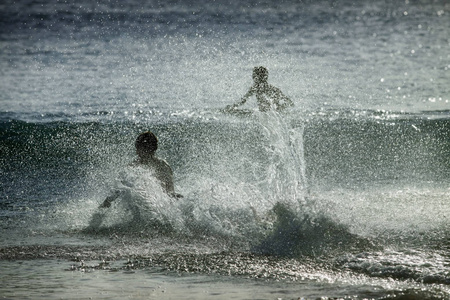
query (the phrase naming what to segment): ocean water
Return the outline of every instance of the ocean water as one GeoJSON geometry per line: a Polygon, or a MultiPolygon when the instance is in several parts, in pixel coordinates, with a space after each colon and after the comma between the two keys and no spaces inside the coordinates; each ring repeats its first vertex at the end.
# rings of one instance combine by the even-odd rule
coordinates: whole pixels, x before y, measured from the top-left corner
{"type": "Polygon", "coordinates": [[[450,4],[446,1],[352,1],[348,0],[288,1],[47,1],[3,1],[0,5],[0,271],[0,297],[7,299],[180,299],[450,299],[450,4]],[[158,155],[173,167],[176,191],[184,196],[178,200],[168,197],[145,171],[127,166],[135,158],[134,141],[138,134],[150,129],[159,137],[158,155]],[[254,98],[233,114],[222,109],[240,99],[252,84],[251,69],[261,64],[269,69],[269,81],[294,100],[295,106],[283,112],[258,113],[254,98]],[[109,193],[118,188],[126,192],[108,209],[97,208],[109,193]]]}

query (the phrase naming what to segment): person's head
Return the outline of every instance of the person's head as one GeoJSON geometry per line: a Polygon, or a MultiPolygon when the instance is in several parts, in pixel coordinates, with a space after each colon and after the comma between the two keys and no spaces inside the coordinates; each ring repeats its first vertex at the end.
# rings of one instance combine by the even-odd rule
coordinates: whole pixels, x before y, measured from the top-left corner
{"type": "Polygon", "coordinates": [[[137,155],[141,158],[143,158],[151,156],[154,154],[158,147],[158,139],[152,132],[148,131],[143,133],[138,136],[135,143],[136,151],[137,155]]]}
{"type": "Polygon", "coordinates": [[[253,72],[253,79],[256,84],[267,82],[268,78],[268,69],[262,66],[258,66],[260,67],[254,67],[253,72]]]}

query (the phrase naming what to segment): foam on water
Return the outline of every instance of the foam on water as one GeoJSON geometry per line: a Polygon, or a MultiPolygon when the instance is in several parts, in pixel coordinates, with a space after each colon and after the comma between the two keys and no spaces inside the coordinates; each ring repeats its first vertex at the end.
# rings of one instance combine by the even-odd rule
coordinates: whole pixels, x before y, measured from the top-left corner
{"type": "MultiPolygon", "coordinates": [[[[218,273],[273,278],[309,278],[313,280],[324,276],[332,280],[350,280],[354,273],[367,276],[362,282],[371,282],[370,277],[422,281],[432,284],[447,284],[448,244],[448,206],[445,202],[449,190],[441,185],[441,177],[430,177],[430,181],[400,180],[390,183],[383,180],[371,185],[364,181],[348,181],[343,185],[340,178],[334,181],[324,181],[307,182],[306,176],[325,162],[309,166],[304,162],[314,163],[320,157],[310,149],[311,135],[323,124],[322,141],[327,135],[334,141],[335,120],[303,120],[296,115],[259,114],[227,115],[212,111],[202,113],[185,111],[173,114],[172,123],[150,124],[144,115],[141,122],[106,125],[95,123],[68,124],[63,122],[40,124],[12,123],[7,131],[11,138],[5,146],[10,156],[20,160],[11,160],[10,164],[31,162],[34,169],[45,175],[63,160],[70,168],[59,169],[67,182],[83,174],[83,181],[72,187],[76,193],[54,187],[47,196],[41,207],[28,204],[30,211],[23,215],[9,216],[6,230],[14,226],[18,236],[27,237],[25,241],[10,239],[0,254],[5,258],[69,258],[74,255],[84,259],[102,259],[113,260],[136,256],[141,269],[156,265],[165,266],[178,272],[205,272],[212,269],[218,273]],[[158,184],[141,170],[127,167],[134,157],[133,142],[136,134],[151,127],[162,142],[158,155],[167,159],[174,169],[176,191],[184,195],[183,199],[173,199],[164,194],[158,184]],[[117,189],[125,192],[108,210],[98,208],[107,195],[117,189]],[[273,257],[275,267],[264,273],[261,269],[266,257],[273,257]],[[236,261],[236,268],[231,270],[227,264],[236,253],[249,256],[236,261]],[[322,267],[349,272],[343,279],[335,274],[328,274],[322,267]],[[308,272],[284,260],[293,258],[303,269],[305,260],[311,261],[308,272]],[[198,253],[220,253],[226,251],[218,256],[204,257],[198,253]],[[34,138],[22,140],[24,131],[34,138]],[[198,263],[199,259],[204,261],[202,269],[198,263]],[[53,152],[53,161],[46,156],[53,152]],[[48,145],[35,148],[30,145],[48,145]],[[69,161],[66,156],[77,158],[69,161]]],[[[425,134],[426,145],[433,155],[441,155],[441,134],[445,134],[445,123],[437,120],[431,126],[414,121],[421,134],[428,132],[427,126],[440,129],[440,133],[425,134]]],[[[382,124],[373,125],[369,115],[354,126],[365,126],[373,132],[389,130],[382,124]]],[[[365,133],[357,134],[351,130],[350,122],[344,132],[355,141],[366,140],[365,133]]],[[[328,160],[329,168],[336,169],[343,161],[328,160]]],[[[361,159],[368,151],[367,146],[359,142],[361,159]]],[[[332,144],[327,155],[320,158],[330,158],[337,147],[332,144]]],[[[409,122],[401,119],[396,126],[412,127],[409,122]]],[[[386,166],[375,175],[382,176],[390,167],[386,166]]],[[[406,142],[398,148],[404,151],[410,144],[406,142]]],[[[440,166],[439,173],[446,174],[445,166],[440,166]]],[[[23,184],[17,178],[9,185],[23,184]]],[[[352,175],[343,167],[342,176],[352,175]]],[[[398,163],[408,165],[409,157],[398,163]]],[[[369,162],[369,170],[375,170],[369,162]]]]}
{"type": "MultiPolygon", "coordinates": [[[[102,161],[104,170],[93,170],[91,187],[98,190],[83,194],[83,199],[68,201],[72,207],[61,210],[73,213],[76,205],[80,205],[79,213],[84,214],[83,221],[89,215],[108,193],[108,189],[119,189],[123,191],[121,199],[109,209],[100,209],[89,222],[91,229],[118,227],[114,223],[133,223],[137,226],[134,230],[141,232],[147,227],[143,225],[154,220],[171,226],[175,232],[182,233],[191,230],[193,234],[208,234],[233,237],[240,239],[252,239],[252,234],[261,235],[261,219],[270,219],[269,215],[275,204],[281,202],[298,212],[305,209],[305,201],[306,186],[302,139],[302,128],[289,129],[287,124],[277,114],[269,116],[258,115],[250,120],[222,128],[222,124],[200,127],[194,132],[189,127],[184,130],[178,127],[171,134],[177,139],[189,138],[177,143],[184,144],[183,155],[175,165],[178,169],[182,164],[185,175],[177,174],[177,188],[185,197],[180,199],[173,199],[164,194],[152,178],[141,171],[126,167],[122,172],[123,164],[117,165],[115,159],[110,157],[102,161]],[[241,131],[242,125],[249,128],[247,132],[241,131]],[[116,182],[115,186],[106,181],[116,182]],[[230,153],[235,158],[230,160],[230,153]],[[119,177],[114,179],[113,173],[119,177]]],[[[83,223],[76,222],[72,226],[76,228],[83,223]]],[[[165,139],[164,132],[160,138],[165,139]]]]}

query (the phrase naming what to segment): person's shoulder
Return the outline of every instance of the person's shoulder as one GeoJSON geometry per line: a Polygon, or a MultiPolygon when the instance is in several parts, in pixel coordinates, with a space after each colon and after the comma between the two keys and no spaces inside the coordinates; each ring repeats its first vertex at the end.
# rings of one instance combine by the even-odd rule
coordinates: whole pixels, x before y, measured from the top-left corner
{"type": "Polygon", "coordinates": [[[167,161],[164,159],[157,157],[153,157],[153,161],[157,163],[168,165],[167,161]]]}
{"type": "Polygon", "coordinates": [[[140,161],[136,159],[132,161],[127,165],[130,167],[135,167],[141,165],[141,163],[139,162],[140,161]]]}
{"type": "Polygon", "coordinates": [[[254,94],[258,91],[258,87],[256,85],[252,85],[249,89],[247,93],[248,94],[254,94]]]}
{"type": "Polygon", "coordinates": [[[153,158],[153,164],[159,169],[165,171],[169,171],[171,172],[172,170],[170,166],[167,162],[166,160],[159,158],[155,158],[157,157],[153,158]]]}
{"type": "Polygon", "coordinates": [[[281,89],[273,85],[269,84],[268,87],[269,90],[276,92],[281,92],[281,89]]]}

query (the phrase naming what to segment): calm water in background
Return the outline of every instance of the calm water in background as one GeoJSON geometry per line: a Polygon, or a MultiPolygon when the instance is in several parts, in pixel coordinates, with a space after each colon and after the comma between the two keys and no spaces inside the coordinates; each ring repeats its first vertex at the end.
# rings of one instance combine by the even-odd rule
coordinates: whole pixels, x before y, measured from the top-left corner
{"type": "Polygon", "coordinates": [[[10,298],[157,298],[184,297],[199,298],[310,298],[388,299],[402,296],[406,299],[448,299],[450,295],[450,103],[450,5],[445,1],[253,1],[230,3],[223,1],[126,1],[79,1],[75,4],[58,1],[4,1],[0,6],[0,164],[1,168],[0,213],[2,228],[0,235],[1,295],[10,298]],[[174,169],[176,190],[185,197],[176,201],[157,191],[157,183],[140,171],[126,168],[134,157],[133,142],[138,133],[151,129],[160,139],[159,155],[167,160],[174,169]],[[219,109],[238,100],[252,83],[251,70],[257,64],[269,68],[269,81],[292,98],[296,106],[284,114],[255,112],[256,103],[249,101],[241,113],[225,114],[219,109]],[[127,195],[106,211],[96,207],[124,178],[129,182],[127,195]]]}

